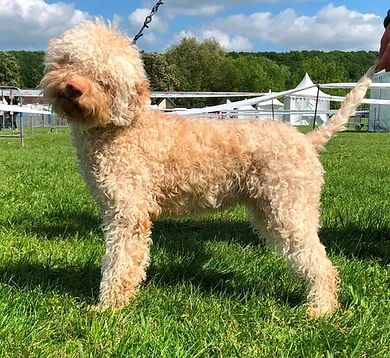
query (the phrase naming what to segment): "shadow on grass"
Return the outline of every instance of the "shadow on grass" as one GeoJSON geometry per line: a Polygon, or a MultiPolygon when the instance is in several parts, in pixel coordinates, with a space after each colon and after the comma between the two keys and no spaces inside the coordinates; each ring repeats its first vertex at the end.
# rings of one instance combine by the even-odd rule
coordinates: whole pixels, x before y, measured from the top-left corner
{"type": "MultiPolygon", "coordinates": [[[[201,242],[222,242],[235,243],[243,246],[264,244],[264,240],[256,236],[252,231],[248,222],[221,219],[205,220],[194,218],[186,219],[168,219],[154,222],[153,235],[155,245],[162,245],[158,241],[165,242],[169,250],[174,251],[180,246],[186,247],[191,251],[191,239],[201,242]],[[163,236],[164,240],[160,241],[163,236]]],[[[322,227],[319,235],[322,243],[326,246],[327,250],[337,254],[342,254],[349,258],[360,259],[374,259],[386,265],[390,263],[390,228],[386,227],[364,228],[355,223],[351,223],[342,228],[328,227],[322,227]]],[[[27,235],[31,234],[51,240],[60,239],[66,239],[74,237],[84,237],[92,234],[101,235],[101,218],[93,212],[80,210],[68,211],[54,211],[45,216],[43,221],[30,216],[20,217],[11,224],[27,235]]]]}
{"type": "Polygon", "coordinates": [[[29,215],[19,217],[10,223],[26,235],[35,235],[49,240],[62,239],[68,239],[74,237],[81,237],[86,236],[92,233],[98,235],[101,231],[101,218],[92,212],[83,210],[77,211],[78,210],[71,211],[68,210],[64,211],[53,211],[45,215],[43,221],[41,216],[39,219],[29,215]]]}
{"type": "MultiPolygon", "coordinates": [[[[293,306],[302,304],[304,297],[303,293],[284,289],[285,285],[275,280],[275,284],[269,285],[269,277],[266,273],[260,274],[253,280],[229,269],[217,270],[205,267],[212,255],[206,248],[206,243],[224,241],[238,244],[244,247],[261,244],[262,240],[253,234],[248,223],[242,222],[213,222],[190,220],[167,220],[156,222],[154,226],[153,235],[154,243],[152,255],[152,263],[148,271],[147,280],[152,285],[168,287],[175,287],[182,283],[190,283],[206,294],[219,294],[224,296],[245,297],[249,295],[268,296],[275,297],[276,301],[293,306]],[[164,251],[168,253],[169,259],[160,261],[159,265],[154,263],[153,254],[157,251],[164,251]],[[169,260],[173,257],[179,257],[179,260],[169,260]]],[[[86,304],[94,304],[98,295],[100,276],[100,269],[93,264],[82,266],[53,267],[23,262],[19,262],[0,267],[0,281],[17,288],[30,289],[37,287],[46,292],[57,292],[61,294],[68,294],[79,299],[86,304]]],[[[52,221],[53,225],[45,232],[45,226],[28,224],[24,227],[24,231],[50,238],[56,238],[58,233],[62,231],[64,222],[52,221]]],[[[68,232],[79,236],[94,229],[76,221],[80,224],[73,224],[68,232]]],[[[286,268],[282,266],[274,269],[282,275],[286,273],[286,268]]]]}
{"type": "Polygon", "coordinates": [[[37,287],[44,292],[56,292],[62,294],[67,294],[72,296],[87,304],[95,304],[98,295],[100,275],[100,268],[91,266],[83,267],[73,267],[55,268],[48,266],[19,262],[21,263],[13,263],[5,267],[0,267],[0,282],[7,284],[18,289],[33,289],[37,287]]]}
{"type": "MultiPolygon", "coordinates": [[[[210,268],[208,264],[213,258],[213,254],[209,248],[211,243],[223,242],[239,245],[243,249],[249,246],[260,249],[255,253],[261,255],[266,253],[264,241],[253,233],[249,223],[240,221],[204,221],[187,219],[189,220],[166,220],[155,223],[154,230],[154,250],[165,252],[168,257],[156,263],[152,259],[152,263],[148,273],[148,280],[156,285],[172,287],[189,282],[203,293],[239,298],[239,299],[254,295],[260,297],[273,297],[277,302],[294,307],[303,303],[305,299],[304,286],[288,284],[289,280],[295,280],[288,273],[286,267],[283,263],[272,267],[272,274],[269,266],[264,270],[260,270],[254,275],[246,272],[242,265],[233,265],[233,269],[222,264],[221,269],[210,268]]],[[[225,255],[225,247],[217,254],[225,255]]],[[[230,255],[236,256],[237,253],[230,251],[230,255]]],[[[249,261],[247,267],[254,266],[249,261]]]]}
{"type": "Polygon", "coordinates": [[[325,227],[321,229],[320,234],[321,242],[325,245],[328,252],[330,251],[336,254],[341,254],[349,258],[364,260],[375,260],[386,267],[390,262],[390,228],[383,227],[379,228],[362,228],[355,224],[350,224],[343,228],[325,227]]]}
{"type": "MultiPolygon", "coordinates": [[[[153,240],[152,264],[148,273],[148,281],[158,286],[174,287],[181,283],[191,283],[203,292],[238,297],[244,297],[254,294],[260,296],[272,296],[276,301],[293,306],[300,305],[304,300],[304,285],[294,285],[288,282],[291,278],[286,278],[286,267],[278,264],[260,271],[253,277],[242,272],[225,267],[220,270],[208,268],[207,264],[213,256],[209,249],[211,243],[225,242],[238,244],[244,248],[251,245],[262,248],[263,241],[253,234],[248,223],[239,221],[212,220],[208,221],[189,219],[187,220],[165,220],[156,222],[153,231],[153,240]],[[154,255],[162,254],[157,263],[153,259],[154,255]],[[287,279],[285,283],[279,281],[282,277],[287,279]]],[[[101,270],[92,264],[83,266],[58,268],[40,266],[22,262],[0,268],[0,281],[18,287],[39,287],[44,290],[70,294],[89,304],[95,303],[94,297],[97,297],[101,270]]],[[[363,229],[351,224],[343,229],[323,228],[320,235],[328,251],[361,260],[374,259],[385,265],[389,263],[390,242],[388,229],[363,229]]],[[[28,232],[51,239],[60,238],[64,230],[70,236],[81,236],[99,230],[99,218],[89,213],[68,213],[64,216],[54,212],[50,217],[50,225],[33,225],[30,221],[25,227],[21,226],[24,232],[28,232]]]]}

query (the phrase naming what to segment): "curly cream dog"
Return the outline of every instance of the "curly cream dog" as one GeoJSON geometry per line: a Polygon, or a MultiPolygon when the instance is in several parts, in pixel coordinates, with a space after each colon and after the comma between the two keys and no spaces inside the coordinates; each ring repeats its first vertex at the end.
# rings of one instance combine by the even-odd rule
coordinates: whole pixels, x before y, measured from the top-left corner
{"type": "Polygon", "coordinates": [[[46,99],[52,104],[55,111],[67,117],[71,126],[81,173],[90,191],[103,211],[106,251],[103,262],[99,301],[102,307],[119,307],[127,303],[145,277],[149,259],[152,221],[158,218],[195,213],[228,207],[240,202],[247,207],[253,226],[286,260],[293,271],[307,282],[309,287],[308,298],[309,316],[316,317],[331,313],[338,305],[337,293],[338,276],[318,238],[320,198],[324,172],[317,154],[333,134],[342,129],[349,116],[353,114],[371,82],[370,75],[365,76],[351,92],[339,112],[323,127],[306,135],[300,133],[290,125],[274,121],[244,120],[218,121],[182,118],[150,109],[149,86],[139,52],[128,37],[99,22],[86,22],[65,32],[61,37],[51,41],[45,60],[45,75],[41,84],[46,99]]]}

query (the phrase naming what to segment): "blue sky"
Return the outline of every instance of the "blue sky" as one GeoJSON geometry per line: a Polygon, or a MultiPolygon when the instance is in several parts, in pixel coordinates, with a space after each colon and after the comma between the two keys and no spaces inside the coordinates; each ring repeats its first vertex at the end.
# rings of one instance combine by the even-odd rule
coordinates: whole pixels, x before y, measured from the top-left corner
{"type": "MultiPolygon", "coordinates": [[[[382,21],[390,4],[382,0],[361,1],[283,0],[229,0],[212,2],[204,0],[165,0],[149,29],[137,45],[143,50],[163,52],[168,48],[178,43],[182,37],[193,36],[199,39],[214,38],[228,51],[283,51],[311,49],[322,50],[377,50],[383,30],[382,21]]],[[[117,23],[120,28],[131,36],[137,33],[145,16],[156,1],[137,1],[125,0],[111,1],[75,0],[71,1],[39,0],[0,0],[0,30],[3,35],[0,39],[0,50],[18,49],[33,50],[46,48],[48,40],[81,21],[99,16],[117,23]]]]}

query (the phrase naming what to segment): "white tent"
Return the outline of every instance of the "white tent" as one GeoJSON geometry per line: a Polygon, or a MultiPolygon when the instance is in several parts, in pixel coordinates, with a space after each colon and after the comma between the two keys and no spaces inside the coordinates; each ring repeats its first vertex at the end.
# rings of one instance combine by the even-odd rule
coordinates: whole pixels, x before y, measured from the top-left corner
{"type": "Polygon", "coordinates": [[[174,109],[176,107],[174,103],[171,99],[167,98],[163,98],[158,104],[158,108],[162,110],[169,109],[174,109]]]}
{"type": "MultiPolygon", "coordinates": [[[[316,107],[316,98],[318,90],[315,86],[294,93],[285,97],[284,108],[287,111],[312,111],[311,113],[301,114],[294,114],[288,113],[283,115],[283,120],[294,125],[307,125],[313,123],[315,107],[316,107]]],[[[329,111],[330,107],[330,103],[329,96],[320,90],[317,110],[320,112],[323,111],[329,111]]],[[[307,73],[306,73],[303,79],[296,88],[297,89],[308,87],[314,84],[307,73]]],[[[322,124],[328,120],[328,114],[320,113],[316,117],[316,124],[322,124]]]]}
{"type": "MultiPolygon", "coordinates": [[[[261,114],[260,117],[262,119],[271,119],[280,120],[284,119],[282,114],[276,114],[272,115],[272,111],[276,111],[283,110],[284,104],[281,102],[276,98],[274,99],[273,99],[258,103],[256,106],[256,110],[261,111],[268,112],[270,113],[265,114],[261,114]]],[[[268,94],[272,94],[272,92],[270,89],[268,94]]]]}
{"type": "Polygon", "coordinates": [[[245,106],[238,107],[238,119],[244,119],[255,118],[255,108],[251,105],[243,105],[245,106]]]}
{"type": "MultiPolygon", "coordinates": [[[[368,123],[369,131],[382,131],[380,132],[390,131],[390,106],[382,104],[371,104],[369,111],[369,121],[368,123]]],[[[390,89],[373,88],[370,92],[370,99],[390,100],[390,89]]],[[[382,71],[374,75],[373,82],[378,83],[390,83],[390,72],[382,71]]]]}
{"type": "MultiPolygon", "coordinates": [[[[255,118],[255,108],[251,105],[245,105],[241,106],[236,108],[236,109],[238,112],[237,118],[240,119],[244,119],[255,118]]],[[[228,104],[232,103],[228,98],[226,101],[226,104],[228,104]]]]}

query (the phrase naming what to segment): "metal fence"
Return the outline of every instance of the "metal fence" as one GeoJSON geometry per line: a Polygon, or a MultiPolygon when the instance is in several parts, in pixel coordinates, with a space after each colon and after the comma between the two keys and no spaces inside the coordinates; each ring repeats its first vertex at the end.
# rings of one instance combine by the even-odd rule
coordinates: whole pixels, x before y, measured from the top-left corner
{"type": "MultiPolygon", "coordinates": [[[[22,146],[24,145],[24,133],[23,120],[21,114],[15,111],[0,111],[0,138],[12,138],[19,139],[22,146]]],[[[20,92],[21,92],[19,88],[12,86],[0,86],[0,97],[1,104],[7,104],[7,105],[12,104],[14,96],[18,98],[18,104],[21,105],[22,97],[21,99],[20,92]],[[7,100],[6,98],[6,94],[9,95],[9,99],[7,100]]]]}
{"type": "Polygon", "coordinates": [[[23,116],[23,125],[25,129],[28,129],[33,132],[34,128],[47,128],[50,130],[54,129],[68,126],[67,121],[62,117],[56,114],[48,115],[49,114],[44,114],[25,113],[23,116]]]}
{"type": "MultiPolygon", "coordinates": [[[[260,119],[283,120],[289,116],[300,116],[304,118],[297,122],[286,120],[294,125],[309,125],[322,124],[312,119],[322,115],[327,120],[336,110],[329,110],[329,101],[341,102],[344,97],[327,97],[327,108],[317,108],[318,96],[311,99],[316,102],[315,111],[310,106],[306,109],[285,109],[283,103],[279,102],[280,106],[276,108],[273,101],[279,97],[295,93],[299,89],[294,89],[278,93],[258,94],[260,93],[226,92],[211,93],[207,92],[185,93],[170,92],[152,93],[153,98],[169,99],[173,98],[218,97],[225,98],[234,96],[244,98],[244,94],[251,98],[232,103],[227,103],[204,108],[167,108],[154,105],[153,107],[168,112],[172,112],[182,115],[186,115],[216,119],[260,119]]],[[[68,126],[67,121],[62,117],[55,114],[51,114],[50,109],[47,105],[37,104],[43,102],[38,98],[42,96],[39,91],[29,90],[21,90],[15,87],[0,87],[0,95],[4,98],[3,94],[8,96],[13,93],[17,95],[19,99],[18,105],[22,105],[22,98],[28,103],[27,97],[38,97],[36,104],[30,105],[24,104],[18,113],[18,107],[14,102],[12,106],[2,105],[0,115],[0,137],[19,138],[22,145],[24,144],[24,130],[33,133],[35,128],[47,128],[51,131],[68,126]]],[[[347,128],[359,131],[368,129],[367,122],[368,110],[357,111],[355,117],[351,118],[347,128]]],[[[315,87],[314,83],[306,88],[315,87]]],[[[340,88],[346,88],[343,83],[340,88]]],[[[374,100],[364,100],[369,103],[374,100]]]]}
{"type": "Polygon", "coordinates": [[[40,95],[33,91],[29,91],[34,93],[30,93],[26,94],[26,90],[20,90],[19,88],[11,86],[0,86],[0,138],[13,139],[19,139],[22,146],[24,145],[24,135],[26,130],[33,134],[34,128],[47,128],[51,131],[58,128],[67,126],[66,120],[62,117],[55,114],[50,114],[50,110],[47,106],[40,104],[27,104],[23,103],[24,99],[28,102],[25,96],[36,97],[40,95]]]}

